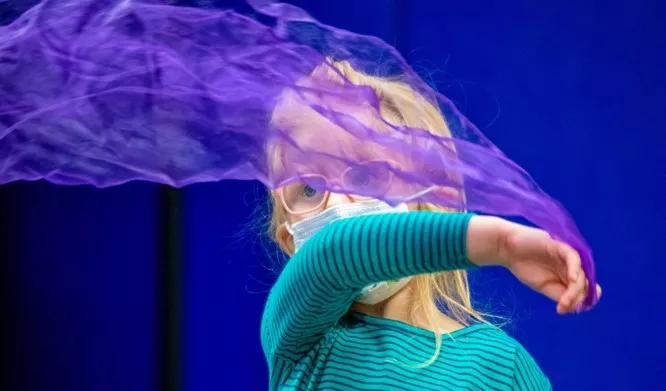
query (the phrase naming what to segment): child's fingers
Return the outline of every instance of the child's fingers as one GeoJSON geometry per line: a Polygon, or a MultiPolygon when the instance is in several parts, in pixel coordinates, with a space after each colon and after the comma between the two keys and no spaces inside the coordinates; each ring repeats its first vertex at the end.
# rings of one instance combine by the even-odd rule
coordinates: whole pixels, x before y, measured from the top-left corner
{"type": "Polygon", "coordinates": [[[571,304],[570,309],[569,307],[570,312],[575,311],[577,304],[585,298],[586,294],[587,279],[585,274],[581,269],[578,275],[578,280],[577,278],[574,294],[572,298],[571,304]]]}
{"type": "Polygon", "coordinates": [[[564,307],[562,302],[562,298],[566,290],[566,286],[558,280],[556,281],[551,281],[542,286],[538,288],[538,291],[557,303],[556,307],[556,311],[559,315],[564,313],[564,307]]]}
{"type": "Polygon", "coordinates": [[[585,277],[583,272],[581,269],[581,263],[579,255],[572,247],[565,243],[557,241],[557,253],[561,260],[565,263],[567,279],[566,283],[567,287],[560,299],[558,305],[558,312],[559,314],[570,312],[576,305],[579,295],[585,284],[585,277]]]}
{"type": "Polygon", "coordinates": [[[581,290],[578,294],[575,301],[573,308],[575,312],[579,311],[579,308],[582,302],[584,301],[587,296],[588,291],[589,287],[589,281],[586,277],[585,280],[584,285],[581,290]]]}
{"type": "Polygon", "coordinates": [[[577,299],[580,294],[584,290],[586,278],[582,270],[579,270],[576,275],[576,280],[568,285],[560,300],[562,313],[571,312],[575,307],[577,303],[577,299]]]}
{"type": "Polygon", "coordinates": [[[577,251],[567,244],[563,242],[559,242],[558,251],[558,256],[565,261],[567,268],[568,277],[570,282],[576,281],[581,268],[581,261],[579,255],[577,251]]]}
{"type": "Polygon", "coordinates": [[[565,291],[566,286],[559,282],[550,282],[538,290],[547,297],[554,301],[559,303],[560,299],[565,291]]]}

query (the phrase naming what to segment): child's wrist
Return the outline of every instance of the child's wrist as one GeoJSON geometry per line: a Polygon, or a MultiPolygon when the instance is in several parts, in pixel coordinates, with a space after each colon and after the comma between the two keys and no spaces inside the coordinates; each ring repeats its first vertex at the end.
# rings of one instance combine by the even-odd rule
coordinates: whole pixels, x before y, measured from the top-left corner
{"type": "Polygon", "coordinates": [[[492,216],[482,216],[476,215],[471,218],[468,224],[467,239],[467,256],[469,261],[479,266],[487,266],[496,265],[508,267],[508,260],[503,256],[502,245],[504,239],[509,228],[506,220],[492,216]]]}

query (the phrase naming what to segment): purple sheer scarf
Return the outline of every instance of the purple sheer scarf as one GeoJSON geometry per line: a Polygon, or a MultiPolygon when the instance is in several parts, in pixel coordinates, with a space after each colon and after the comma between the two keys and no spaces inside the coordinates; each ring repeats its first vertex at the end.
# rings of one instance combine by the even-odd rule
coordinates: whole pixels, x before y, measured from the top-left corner
{"type": "Polygon", "coordinates": [[[333,191],[373,196],[393,204],[414,200],[451,208],[498,215],[522,217],[579,250],[589,282],[589,292],[582,309],[590,309],[597,301],[594,264],[591,250],[564,207],[542,191],[526,171],[509,159],[457,110],[451,101],[428,86],[392,47],[381,40],[321,24],[296,6],[264,0],[249,1],[261,18],[254,18],[228,10],[196,9],[129,0],[109,1],[58,0],[41,2],[11,24],[0,27],[0,182],[43,179],[58,184],[89,184],[102,188],[140,179],[179,187],[193,183],[228,179],[259,180],[271,189],[298,180],[333,191]],[[359,85],[355,77],[364,77],[378,88],[359,85]]]}

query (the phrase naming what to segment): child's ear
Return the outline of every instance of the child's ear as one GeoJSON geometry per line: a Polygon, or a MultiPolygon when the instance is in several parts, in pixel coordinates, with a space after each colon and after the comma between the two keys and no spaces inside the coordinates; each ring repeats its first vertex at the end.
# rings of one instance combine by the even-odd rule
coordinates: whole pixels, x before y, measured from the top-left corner
{"type": "Polygon", "coordinates": [[[276,229],[275,235],[278,242],[279,247],[290,256],[294,255],[295,250],[295,246],[293,240],[293,236],[289,232],[286,227],[286,223],[281,223],[276,229]]]}

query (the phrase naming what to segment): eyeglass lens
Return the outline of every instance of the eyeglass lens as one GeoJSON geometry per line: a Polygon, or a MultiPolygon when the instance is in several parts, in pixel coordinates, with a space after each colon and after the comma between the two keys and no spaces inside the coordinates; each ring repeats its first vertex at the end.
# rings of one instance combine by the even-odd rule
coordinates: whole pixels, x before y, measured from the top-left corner
{"type": "MultiPolygon", "coordinates": [[[[390,170],[385,169],[385,166],[371,163],[360,164],[350,167],[343,173],[342,178],[343,185],[347,188],[363,194],[371,194],[368,196],[360,196],[354,197],[361,199],[374,198],[370,195],[376,194],[379,195],[388,190],[392,178],[392,174],[390,170]]],[[[315,175],[303,178],[301,181],[286,185],[283,191],[283,195],[286,206],[292,211],[296,213],[303,213],[324,205],[322,205],[327,193],[326,187],[327,183],[324,177],[315,175]]]]}

